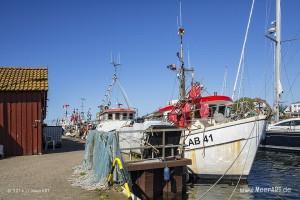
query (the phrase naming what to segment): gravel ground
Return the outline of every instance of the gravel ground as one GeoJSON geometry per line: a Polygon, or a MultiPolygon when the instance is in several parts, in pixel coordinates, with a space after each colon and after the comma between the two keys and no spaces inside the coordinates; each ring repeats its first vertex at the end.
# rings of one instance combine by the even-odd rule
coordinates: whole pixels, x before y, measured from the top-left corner
{"type": "Polygon", "coordinates": [[[57,148],[56,150],[52,150],[47,154],[32,156],[21,156],[8,158],[0,160],[0,200],[13,199],[71,199],[103,199],[103,197],[111,199],[125,199],[125,195],[111,191],[104,194],[97,191],[87,191],[77,187],[73,187],[68,180],[72,174],[72,168],[80,163],[83,157],[84,142],[68,138],[64,138],[63,141],[62,148],[57,148]]]}

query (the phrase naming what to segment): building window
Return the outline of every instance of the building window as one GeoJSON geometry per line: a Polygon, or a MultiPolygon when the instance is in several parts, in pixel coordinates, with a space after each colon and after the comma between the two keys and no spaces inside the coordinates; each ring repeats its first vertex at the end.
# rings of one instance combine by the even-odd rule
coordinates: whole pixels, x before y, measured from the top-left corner
{"type": "Polygon", "coordinates": [[[120,113],[115,113],[115,120],[120,120],[120,113]]]}
{"type": "Polygon", "coordinates": [[[127,120],[127,113],[123,113],[122,115],[122,119],[125,120],[127,120]]]}
{"type": "Polygon", "coordinates": [[[112,120],[112,113],[109,113],[108,116],[108,120],[112,120]]]}

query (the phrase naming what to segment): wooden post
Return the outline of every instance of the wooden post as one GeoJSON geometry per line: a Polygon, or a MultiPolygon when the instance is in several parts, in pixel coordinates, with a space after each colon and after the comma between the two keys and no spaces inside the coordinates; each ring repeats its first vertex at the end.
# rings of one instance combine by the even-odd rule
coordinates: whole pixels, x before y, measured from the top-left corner
{"type": "Polygon", "coordinates": [[[165,131],[163,131],[162,138],[162,143],[163,147],[162,148],[162,160],[165,161],[165,131]]]}

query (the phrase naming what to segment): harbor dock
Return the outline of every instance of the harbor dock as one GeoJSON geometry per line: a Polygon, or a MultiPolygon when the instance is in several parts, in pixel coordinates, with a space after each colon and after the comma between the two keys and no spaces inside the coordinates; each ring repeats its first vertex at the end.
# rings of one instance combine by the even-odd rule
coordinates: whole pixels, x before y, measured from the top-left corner
{"type": "Polygon", "coordinates": [[[42,199],[46,200],[59,199],[88,199],[92,200],[107,199],[127,199],[122,193],[112,190],[108,190],[104,192],[97,190],[93,191],[89,191],[76,187],[71,186],[71,184],[69,180],[72,176],[73,171],[72,168],[81,163],[84,147],[84,141],[77,139],[63,136],[62,141],[62,147],[54,150],[49,149],[47,153],[40,155],[12,157],[0,160],[0,179],[6,181],[0,181],[0,199],[12,199],[21,200],[42,199]]]}

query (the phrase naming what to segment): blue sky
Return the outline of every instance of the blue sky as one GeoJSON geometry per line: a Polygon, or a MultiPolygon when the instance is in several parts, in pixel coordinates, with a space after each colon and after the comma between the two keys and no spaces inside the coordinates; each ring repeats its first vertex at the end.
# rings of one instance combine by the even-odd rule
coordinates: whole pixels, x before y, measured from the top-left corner
{"type": "MultiPolygon", "coordinates": [[[[0,0],[0,66],[45,66],[49,68],[49,86],[48,121],[61,116],[63,112],[62,105],[66,103],[70,104],[72,108],[80,108],[80,97],[86,97],[85,108],[90,108],[95,113],[111,80],[113,69],[110,64],[110,53],[121,54],[121,61],[122,65],[119,70],[120,81],[127,92],[131,105],[139,109],[140,115],[153,111],[169,100],[177,96],[176,74],[169,71],[166,66],[172,63],[177,63],[176,53],[178,49],[177,20],[179,5],[177,0],[104,0],[100,1],[58,0],[8,0],[0,0]]],[[[184,39],[186,54],[188,48],[191,63],[196,69],[196,79],[202,82],[209,93],[221,91],[225,67],[228,65],[227,95],[231,95],[251,4],[251,0],[182,0],[183,24],[187,32],[184,39]]],[[[270,42],[264,36],[267,27],[274,18],[274,0],[257,0],[254,8],[253,17],[246,49],[244,83],[242,95],[253,97],[259,96],[272,102],[273,90],[272,81],[273,77],[272,54],[272,48],[270,42]]],[[[283,44],[283,61],[282,76],[285,93],[282,100],[286,103],[300,100],[299,86],[300,40],[283,44]]],[[[282,0],[282,13],[283,39],[291,39],[300,36],[300,0],[282,0]]],[[[118,92],[114,91],[116,98],[111,100],[113,104],[120,98],[118,92]]]]}

